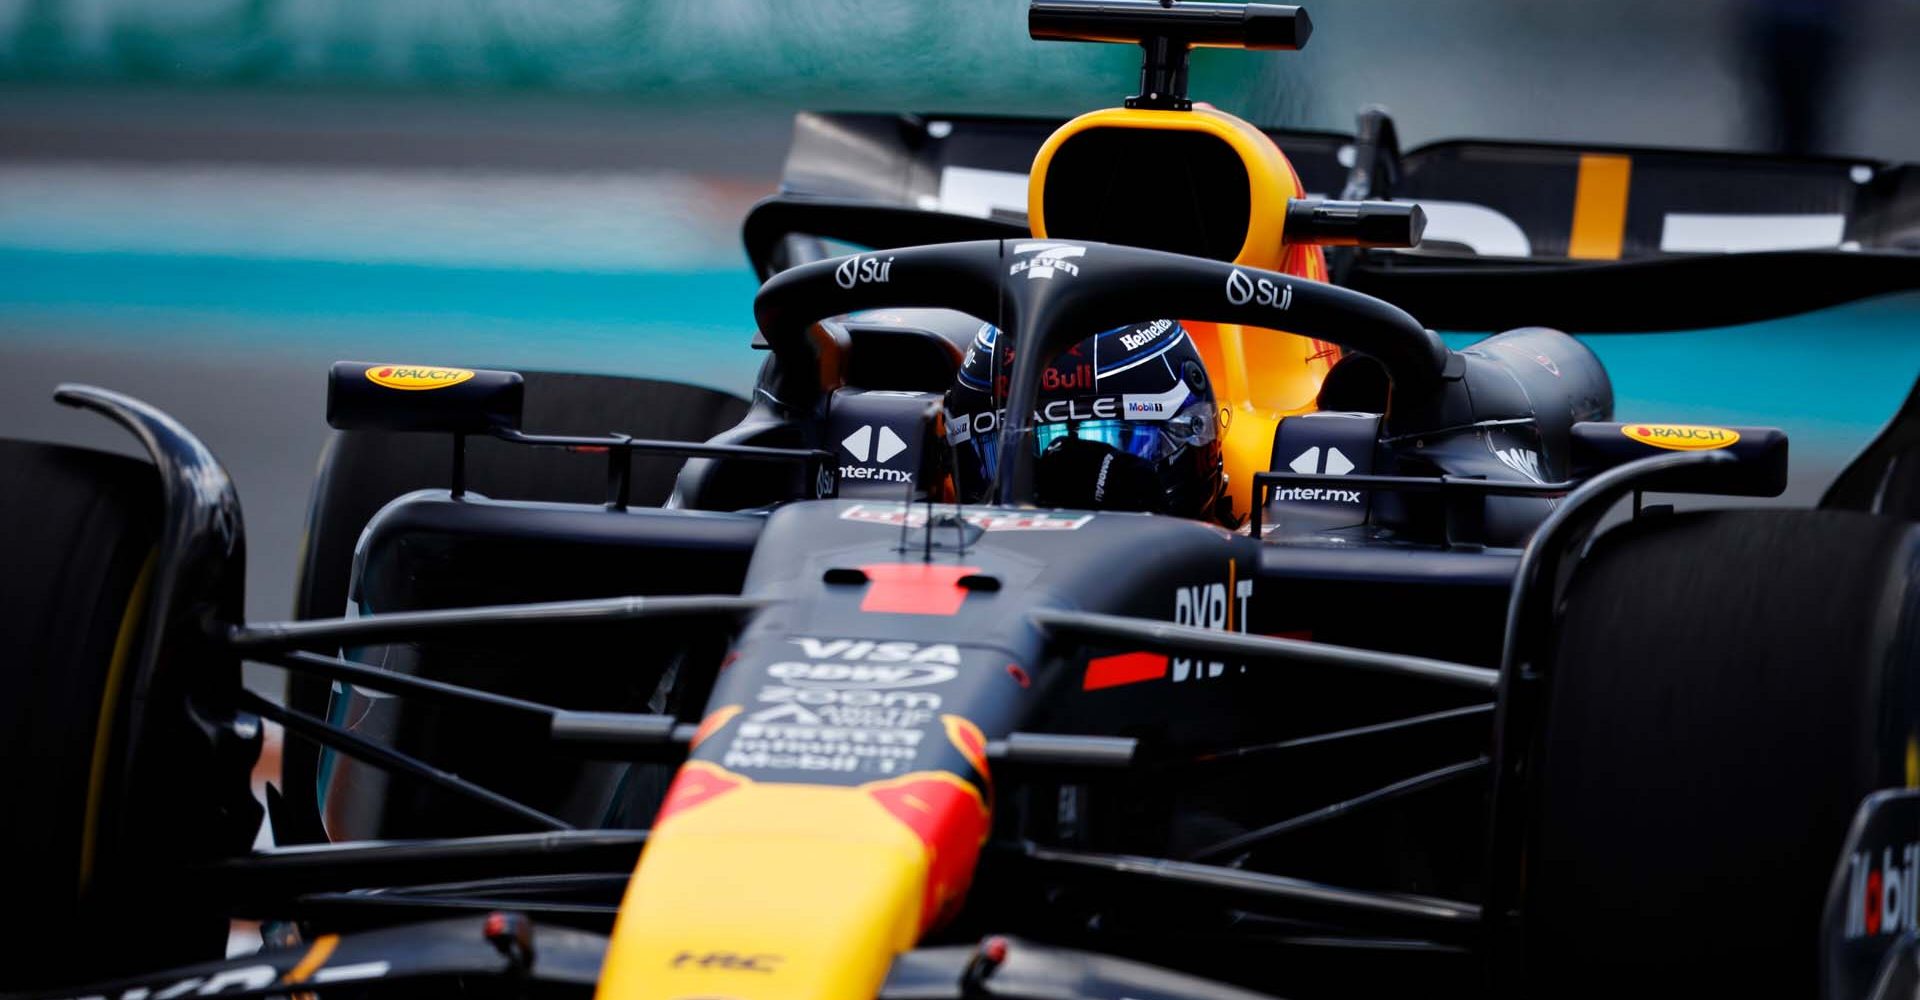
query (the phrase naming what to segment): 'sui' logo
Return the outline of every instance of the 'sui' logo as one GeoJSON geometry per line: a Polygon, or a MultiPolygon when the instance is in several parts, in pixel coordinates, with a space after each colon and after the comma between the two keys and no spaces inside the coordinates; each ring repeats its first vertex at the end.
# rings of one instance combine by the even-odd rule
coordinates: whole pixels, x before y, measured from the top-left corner
{"type": "Polygon", "coordinates": [[[1251,303],[1279,310],[1289,309],[1293,292],[1291,284],[1280,285],[1266,278],[1252,278],[1237,269],[1231,269],[1225,283],[1226,300],[1232,305],[1239,306],[1251,303]]]}
{"type": "Polygon", "coordinates": [[[1037,242],[1017,244],[1014,249],[1015,254],[1033,253],[1033,257],[1013,264],[1009,272],[1010,276],[1026,271],[1030,280],[1052,279],[1057,271],[1069,276],[1078,276],[1079,266],[1068,262],[1069,258],[1083,257],[1087,248],[1077,245],[1037,242]]]}
{"type": "Polygon", "coordinates": [[[835,282],[844,289],[851,289],[860,284],[885,283],[890,280],[890,271],[894,257],[882,259],[876,256],[856,256],[848,257],[835,271],[835,282]]]}

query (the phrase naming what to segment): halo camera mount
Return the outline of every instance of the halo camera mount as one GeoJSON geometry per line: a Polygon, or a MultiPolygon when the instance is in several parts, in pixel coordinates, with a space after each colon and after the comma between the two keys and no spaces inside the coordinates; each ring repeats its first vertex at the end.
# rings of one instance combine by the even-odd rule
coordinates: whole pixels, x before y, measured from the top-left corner
{"type": "Polygon", "coordinates": [[[1193,47],[1220,47],[1265,50],[1297,50],[1306,44],[1313,26],[1303,7],[1260,3],[1183,2],[1179,0],[1032,0],[1029,7],[1029,32],[1033,39],[1140,44],[1143,51],[1140,92],[1124,102],[1128,108],[1190,110],[1193,104],[1187,96],[1189,54],[1193,47]]]}

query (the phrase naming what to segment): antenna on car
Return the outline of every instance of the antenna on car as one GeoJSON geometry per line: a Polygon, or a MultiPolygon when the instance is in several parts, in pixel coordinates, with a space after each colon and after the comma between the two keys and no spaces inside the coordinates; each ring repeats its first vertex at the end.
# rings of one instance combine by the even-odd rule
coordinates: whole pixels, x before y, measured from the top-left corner
{"type": "Polygon", "coordinates": [[[1192,110],[1187,94],[1189,55],[1193,47],[1219,47],[1264,50],[1297,50],[1305,46],[1313,28],[1306,11],[1300,6],[1257,3],[1186,2],[1182,0],[1030,0],[1029,33],[1033,39],[1140,44],[1143,54],[1139,94],[1125,100],[1126,108],[1192,110]]]}

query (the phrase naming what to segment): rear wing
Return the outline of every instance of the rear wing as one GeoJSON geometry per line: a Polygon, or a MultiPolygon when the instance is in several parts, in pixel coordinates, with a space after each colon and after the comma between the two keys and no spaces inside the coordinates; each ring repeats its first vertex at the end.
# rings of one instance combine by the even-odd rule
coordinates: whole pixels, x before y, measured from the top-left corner
{"type": "MultiPolygon", "coordinates": [[[[1426,212],[1425,241],[1415,250],[1365,250],[1337,264],[1336,281],[1396,303],[1438,329],[1487,330],[1540,323],[1579,333],[1685,329],[1757,321],[1920,286],[1920,167],[1860,159],[1804,158],[1667,149],[1464,140],[1439,142],[1401,153],[1391,118],[1376,108],[1362,112],[1357,133],[1264,129],[1288,157],[1310,195],[1416,201],[1426,212]]],[[[803,112],[797,116],[780,195],[749,219],[749,253],[763,277],[780,265],[765,259],[787,231],[863,243],[816,224],[829,216],[870,232],[874,223],[897,235],[891,246],[1026,234],[1027,169],[1060,120],[968,115],[803,112]]]]}
{"type": "MultiPolygon", "coordinates": [[[[1391,119],[1374,110],[1371,141],[1358,150],[1352,133],[1264,129],[1291,160],[1312,195],[1418,200],[1429,216],[1424,252],[1554,260],[1619,260],[1692,253],[1798,250],[1920,250],[1920,168],[1859,159],[1805,158],[1647,148],[1464,140],[1434,143],[1401,153],[1395,147],[1391,119]],[[1351,186],[1359,156],[1372,180],[1358,193],[1351,186]]],[[[798,115],[781,187],[786,194],[853,199],[1024,224],[1027,172],[1036,152],[1060,120],[1004,117],[804,112],[798,115]]]]}
{"type": "MultiPolygon", "coordinates": [[[[1026,226],[1027,173],[1040,146],[1064,121],[1060,119],[906,114],[802,112],[798,114],[781,184],[782,194],[853,200],[1003,221],[1026,226]]],[[[1341,148],[1352,146],[1353,136],[1334,132],[1265,130],[1291,159],[1308,192],[1339,196],[1348,170],[1340,164],[1341,148]]]]}

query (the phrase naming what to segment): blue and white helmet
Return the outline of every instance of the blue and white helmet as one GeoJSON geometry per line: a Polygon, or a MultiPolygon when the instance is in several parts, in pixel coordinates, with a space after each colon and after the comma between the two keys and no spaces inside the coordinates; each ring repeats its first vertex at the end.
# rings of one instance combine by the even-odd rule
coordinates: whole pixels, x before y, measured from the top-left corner
{"type": "MultiPolygon", "coordinates": [[[[1156,511],[1195,517],[1211,517],[1223,488],[1220,430],[1223,416],[1198,351],[1180,322],[1163,319],[1103,331],[1063,351],[1044,369],[1033,420],[1038,501],[1055,506],[1156,511]]],[[[994,470],[1012,354],[994,326],[983,323],[969,348],[946,402],[948,436],[956,456],[956,484],[963,500],[977,501],[985,495],[994,470]]]]}

